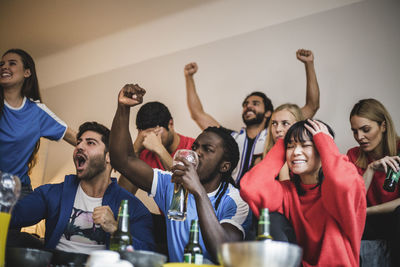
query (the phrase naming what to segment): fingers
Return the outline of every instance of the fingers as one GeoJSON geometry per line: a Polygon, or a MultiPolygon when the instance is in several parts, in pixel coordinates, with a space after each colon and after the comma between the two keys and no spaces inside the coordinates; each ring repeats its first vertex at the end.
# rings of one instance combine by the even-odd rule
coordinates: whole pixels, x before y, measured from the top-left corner
{"type": "Polygon", "coordinates": [[[196,73],[198,69],[198,67],[196,63],[194,62],[190,62],[192,63],[187,64],[184,68],[185,75],[192,75],[196,73]]]}
{"type": "Polygon", "coordinates": [[[313,135],[314,135],[321,132],[326,134],[332,138],[333,138],[329,131],[327,126],[323,123],[317,120],[307,119],[307,122],[311,125],[304,124],[305,128],[313,135]]]}
{"type": "Polygon", "coordinates": [[[296,55],[297,59],[298,59],[303,62],[309,62],[313,61],[314,57],[312,52],[313,51],[304,49],[300,49],[296,51],[296,55]]]}
{"type": "MultiPolygon", "coordinates": [[[[384,160],[389,167],[396,172],[400,171],[399,170],[399,162],[395,159],[399,157],[393,157],[386,156],[384,159],[384,160]]],[[[385,171],[387,172],[388,170],[386,169],[385,171]]]]}
{"type": "Polygon", "coordinates": [[[143,102],[143,96],[145,95],[146,91],[146,90],[141,87],[137,84],[126,84],[120,91],[118,99],[119,103],[130,106],[133,106],[139,104],[143,102]]]}

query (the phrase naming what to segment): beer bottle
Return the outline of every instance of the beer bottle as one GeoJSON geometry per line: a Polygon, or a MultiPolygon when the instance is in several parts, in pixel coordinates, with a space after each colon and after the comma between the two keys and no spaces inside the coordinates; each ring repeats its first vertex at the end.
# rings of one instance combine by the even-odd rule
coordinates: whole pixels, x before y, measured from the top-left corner
{"type": "Polygon", "coordinates": [[[111,235],[110,242],[110,250],[117,251],[122,251],[126,250],[130,248],[132,243],[132,238],[130,232],[129,221],[129,217],[128,200],[124,199],[126,200],[122,200],[120,206],[118,216],[118,227],[116,231],[111,235]]]}
{"type": "MultiPolygon", "coordinates": [[[[399,180],[400,174],[400,170],[399,172],[395,172],[391,167],[388,167],[388,169],[385,181],[384,182],[383,189],[389,192],[394,192],[396,187],[399,180]]],[[[397,155],[400,156],[400,153],[397,155]]]]}
{"type": "Polygon", "coordinates": [[[202,264],[203,262],[203,257],[202,250],[199,244],[199,229],[198,220],[196,219],[191,221],[191,226],[190,231],[189,242],[184,249],[184,263],[202,264]]]}
{"type": "Polygon", "coordinates": [[[260,215],[258,223],[258,228],[256,240],[259,241],[271,240],[273,239],[271,235],[270,234],[270,223],[269,212],[268,208],[262,208],[260,211],[260,215]]]}

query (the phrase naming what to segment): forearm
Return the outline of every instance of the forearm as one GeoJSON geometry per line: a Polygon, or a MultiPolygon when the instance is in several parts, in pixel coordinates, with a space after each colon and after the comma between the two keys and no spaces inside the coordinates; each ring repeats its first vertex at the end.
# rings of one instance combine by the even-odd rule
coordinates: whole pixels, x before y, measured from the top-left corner
{"type": "Polygon", "coordinates": [[[364,182],[365,184],[366,192],[367,192],[370,186],[375,173],[375,169],[374,171],[373,169],[369,164],[366,170],[363,175],[364,182]]]}
{"type": "Polygon", "coordinates": [[[243,176],[240,183],[241,187],[240,194],[243,199],[248,203],[256,216],[258,216],[260,207],[268,203],[268,207],[271,211],[275,211],[279,209],[282,202],[282,188],[281,183],[275,180],[285,162],[285,152],[283,140],[279,139],[272,149],[267,153],[266,157],[243,176]]]}
{"type": "Polygon", "coordinates": [[[135,156],[132,144],[132,140],[129,131],[129,115],[130,111],[127,107],[119,105],[116,114],[114,118],[110,135],[110,153],[111,165],[131,182],[148,193],[151,189],[153,177],[153,172],[152,168],[135,156]]]}
{"type": "Polygon", "coordinates": [[[306,79],[307,83],[306,88],[306,103],[304,107],[302,109],[303,116],[306,118],[312,118],[315,114],[319,108],[320,102],[320,95],[319,86],[317,80],[314,64],[313,62],[307,62],[306,64],[305,62],[306,79]]]}
{"type": "Polygon", "coordinates": [[[214,210],[205,190],[203,190],[199,193],[194,195],[196,202],[196,206],[199,219],[202,236],[205,245],[207,250],[215,262],[217,259],[217,251],[220,245],[225,242],[239,241],[241,239],[236,235],[229,235],[224,228],[219,222],[217,218],[214,210]]]}
{"type": "Polygon", "coordinates": [[[124,106],[118,105],[117,111],[113,120],[110,136],[110,151],[111,165],[119,171],[126,166],[128,157],[130,156],[134,156],[135,154],[133,150],[131,137],[129,131],[129,126],[130,108],[124,106]]]}
{"type": "Polygon", "coordinates": [[[77,141],[76,137],[77,133],[75,131],[68,127],[66,131],[63,139],[68,143],[72,145],[72,146],[76,146],[77,141]]]}
{"type": "Polygon", "coordinates": [[[367,215],[373,215],[387,213],[393,212],[399,205],[400,207],[400,198],[398,198],[391,201],[377,205],[373,206],[367,208],[367,215]]]}
{"type": "Polygon", "coordinates": [[[169,171],[171,169],[173,162],[173,160],[171,156],[167,150],[166,150],[164,146],[160,146],[155,152],[160,160],[165,170],[169,171]]]}
{"type": "Polygon", "coordinates": [[[191,117],[197,124],[202,130],[210,126],[219,126],[219,123],[212,117],[204,111],[202,104],[198,95],[196,91],[195,84],[193,77],[194,76],[185,76],[186,81],[187,103],[191,116],[191,117]]]}

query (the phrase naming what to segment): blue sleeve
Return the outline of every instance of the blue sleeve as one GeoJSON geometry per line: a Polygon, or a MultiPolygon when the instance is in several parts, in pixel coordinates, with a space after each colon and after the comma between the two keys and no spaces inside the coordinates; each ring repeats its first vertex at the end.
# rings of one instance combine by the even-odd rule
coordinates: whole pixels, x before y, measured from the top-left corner
{"type": "Polygon", "coordinates": [[[245,237],[246,233],[250,228],[251,224],[251,219],[252,213],[251,215],[250,209],[247,203],[241,198],[238,190],[231,190],[229,194],[222,200],[220,204],[217,211],[217,217],[220,223],[229,223],[233,225],[239,229],[243,233],[243,237],[245,237]]]}
{"type": "Polygon", "coordinates": [[[44,185],[35,189],[35,191],[26,196],[22,199],[18,201],[13,210],[10,223],[10,228],[19,228],[33,225],[39,222],[46,217],[47,211],[47,195],[51,185],[44,185]]]}
{"type": "Polygon", "coordinates": [[[42,103],[37,103],[37,106],[42,110],[40,118],[40,126],[41,136],[47,138],[51,140],[58,140],[62,139],[67,129],[67,125],[42,103]]]}
{"type": "Polygon", "coordinates": [[[133,242],[133,246],[135,250],[144,250],[155,251],[156,246],[155,245],[154,237],[153,232],[153,220],[151,214],[141,201],[136,198],[131,199],[132,202],[130,214],[130,229],[132,236],[133,242]]]}
{"type": "Polygon", "coordinates": [[[167,212],[169,208],[172,197],[173,189],[174,185],[171,181],[171,173],[166,171],[163,171],[158,169],[154,169],[154,172],[153,183],[151,191],[151,195],[159,208],[163,213],[163,214],[167,214],[167,212]]]}

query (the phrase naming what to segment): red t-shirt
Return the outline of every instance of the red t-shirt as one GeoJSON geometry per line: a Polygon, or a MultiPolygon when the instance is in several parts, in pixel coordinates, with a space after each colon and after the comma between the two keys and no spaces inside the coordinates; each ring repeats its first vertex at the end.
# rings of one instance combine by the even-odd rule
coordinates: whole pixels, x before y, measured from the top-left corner
{"type": "Polygon", "coordinates": [[[364,228],[366,214],[365,183],[354,166],[345,155],[341,155],[332,138],[325,134],[319,133],[314,136],[315,145],[320,155],[323,172],[325,177],[320,187],[312,189],[316,185],[300,185],[307,193],[302,196],[298,195],[294,183],[290,181],[280,181],[274,180],[285,162],[285,150],[282,138],[277,142],[264,159],[245,174],[241,181],[241,196],[249,205],[257,216],[260,208],[267,207],[273,212],[278,210],[290,221],[294,229],[298,243],[303,249],[303,266],[358,266],[361,239],[364,228]]]}
{"type": "MultiPolygon", "coordinates": [[[[165,169],[162,164],[160,160],[157,156],[157,155],[146,149],[142,151],[140,155],[140,159],[146,162],[150,167],[159,169],[163,170],[165,169]]],[[[171,155],[171,157],[173,157],[176,151],[180,149],[191,149],[192,145],[195,140],[195,139],[178,134],[180,138],[180,141],[177,148],[171,155]]]]}
{"type": "MultiPolygon", "coordinates": [[[[386,173],[381,171],[376,171],[372,180],[369,188],[367,194],[367,206],[373,206],[377,205],[391,201],[400,197],[400,192],[398,186],[396,187],[394,192],[388,192],[383,189],[384,180],[386,179],[386,173]]],[[[347,155],[350,161],[354,163],[360,175],[363,175],[366,170],[358,167],[355,163],[360,152],[360,147],[355,147],[348,150],[347,155]]],[[[372,159],[368,158],[368,164],[372,162],[372,159]]],[[[400,141],[398,144],[398,151],[400,151],[400,141]]]]}

